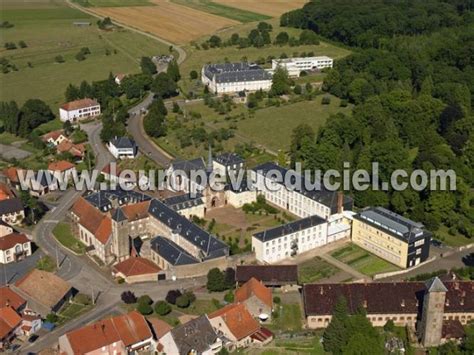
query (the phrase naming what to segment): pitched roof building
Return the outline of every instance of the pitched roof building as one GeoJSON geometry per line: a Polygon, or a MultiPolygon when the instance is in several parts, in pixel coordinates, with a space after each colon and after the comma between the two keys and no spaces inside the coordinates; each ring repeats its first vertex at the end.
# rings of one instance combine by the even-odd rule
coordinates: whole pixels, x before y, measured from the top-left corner
{"type": "Polygon", "coordinates": [[[272,294],[271,290],[265,286],[262,282],[254,278],[252,278],[244,284],[235,291],[235,302],[239,302],[245,304],[253,317],[257,317],[261,318],[265,320],[271,316],[272,309],[273,305],[273,301],[272,294]]]}
{"type": "Polygon", "coordinates": [[[236,265],[235,281],[240,285],[246,282],[252,278],[254,278],[260,281],[267,286],[273,286],[294,285],[298,283],[298,265],[236,265]]]}
{"type": "Polygon", "coordinates": [[[21,324],[22,319],[15,310],[11,307],[4,307],[0,309],[0,349],[4,349],[15,336],[21,324]]]}
{"type": "Polygon", "coordinates": [[[78,329],[69,332],[63,335],[59,339],[59,347],[62,354],[74,355],[87,354],[96,351],[112,353],[129,353],[134,351],[150,349],[153,339],[153,335],[149,326],[145,318],[136,311],[133,311],[127,314],[102,320],[78,329]]]}
{"type": "Polygon", "coordinates": [[[18,312],[20,311],[26,306],[27,302],[26,300],[8,286],[4,286],[0,288],[0,308],[6,307],[10,307],[14,309],[14,310],[18,312]]]}
{"type": "Polygon", "coordinates": [[[115,277],[121,277],[128,283],[151,281],[157,281],[158,274],[163,270],[153,262],[147,259],[140,257],[132,257],[114,265],[112,273],[115,277]]]}
{"type": "Polygon", "coordinates": [[[32,254],[31,241],[26,235],[22,233],[18,233],[14,232],[0,237],[0,263],[5,264],[14,262],[22,260],[32,254]]]}

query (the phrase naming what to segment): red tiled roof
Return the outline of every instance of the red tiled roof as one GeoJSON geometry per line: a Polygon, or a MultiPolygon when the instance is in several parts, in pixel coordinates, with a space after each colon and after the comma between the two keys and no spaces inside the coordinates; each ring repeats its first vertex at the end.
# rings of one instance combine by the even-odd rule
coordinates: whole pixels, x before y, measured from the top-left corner
{"type": "Polygon", "coordinates": [[[19,182],[18,173],[19,168],[18,170],[16,167],[10,167],[6,169],[4,169],[4,174],[10,182],[19,182]]]}
{"type": "Polygon", "coordinates": [[[272,294],[270,289],[264,286],[262,282],[254,278],[252,278],[235,291],[235,298],[236,302],[243,302],[245,301],[254,295],[258,298],[264,303],[270,307],[272,307],[273,302],[272,299],[272,294]]]}
{"type": "Polygon", "coordinates": [[[269,330],[265,328],[261,327],[258,331],[251,335],[251,338],[256,340],[260,342],[263,342],[273,337],[273,333],[269,330]]]}
{"type": "Polygon", "coordinates": [[[121,208],[123,212],[129,221],[138,220],[147,217],[150,203],[150,201],[145,201],[141,202],[127,205],[122,207],[121,208]]]}
{"type": "MultiPolygon", "coordinates": [[[[111,166],[112,166],[111,164],[107,164],[102,170],[101,172],[108,175],[111,175],[111,170],[112,170],[111,166]]],[[[119,176],[121,172],[121,170],[116,164],[115,168],[115,172],[114,170],[115,176],[119,176]]]]}
{"type": "Polygon", "coordinates": [[[21,318],[12,307],[4,307],[0,309],[0,339],[3,339],[21,324],[21,318]]]}
{"type": "Polygon", "coordinates": [[[145,318],[137,312],[134,311],[127,314],[99,321],[85,327],[71,331],[65,335],[69,341],[74,354],[84,354],[101,348],[110,345],[121,340],[126,347],[128,347],[151,338],[152,334],[148,324],[145,318]]]}
{"type": "Polygon", "coordinates": [[[53,171],[58,171],[63,172],[67,170],[72,169],[76,166],[75,165],[65,160],[60,160],[62,161],[53,162],[48,165],[48,170],[53,171]]]}
{"type": "Polygon", "coordinates": [[[122,273],[125,277],[133,276],[150,274],[154,274],[159,272],[162,270],[156,264],[149,260],[141,257],[132,257],[121,262],[113,266],[114,271],[122,273]]]}
{"type": "Polygon", "coordinates": [[[244,339],[245,337],[249,336],[258,331],[260,327],[258,322],[254,319],[247,309],[245,305],[240,303],[228,305],[208,315],[209,320],[220,316],[227,326],[230,331],[235,337],[238,340],[244,339]]]}
{"type": "MultiPolygon", "coordinates": [[[[303,294],[304,306],[306,315],[330,315],[335,305],[341,296],[346,299],[349,312],[354,313],[359,306],[364,306],[368,314],[376,314],[418,313],[419,308],[422,304],[426,289],[425,282],[395,282],[394,283],[344,284],[308,284],[303,286],[303,294]]],[[[449,313],[458,312],[474,312],[474,281],[453,281],[443,283],[447,289],[445,311],[449,313]]]]}
{"type": "Polygon", "coordinates": [[[69,102],[62,105],[61,108],[67,111],[75,110],[99,105],[97,101],[94,100],[89,98],[84,98],[86,99],[82,99],[69,102]]]}
{"type": "Polygon", "coordinates": [[[103,214],[93,206],[86,201],[83,197],[79,197],[72,207],[71,212],[79,217],[79,223],[85,228],[93,234],[102,244],[106,244],[111,236],[112,230],[112,224],[111,219],[107,216],[103,214]]]}
{"type": "Polygon", "coordinates": [[[445,320],[443,321],[442,330],[442,338],[445,339],[459,339],[465,337],[466,334],[463,326],[459,320],[445,320]]]}
{"type": "Polygon", "coordinates": [[[42,136],[42,137],[44,141],[48,141],[50,139],[57,140],[62,134],[64,137],[64,131],[62,130],[56,130],[58,131],[53,131],[46,134],[42,136]]]}
{"type": "Polygon", "coordinates": [[[7,199],[13,198],[14,196],[13,192],[7,184],[3,183],[0,182],[0,201],[7,199]]]}
{"type": "Polygon", "coordinates": [[[169,324],[162,320],[157,318],[150,318],[146,320],[151,324],[151,325],[155,334],[157,339],[159,339],[162,337],[172,329],[173,329],[173,327],[169,325],[169,324]]]}
{"type": "Polygon", "coordinates": [[[56,148],[59,153],[68,152],[69,152],[74,156],[78,157],[82,157],[85,151],[85,147],[84,144],[74,144],[69,140],[63,140],[56,148]]]}
{"type": "Polygon", "coordinates": [[[12,233],[1,237],[0,238],[0,250],[7,250],[12,248],[16,245],[30,242],[31,241],[27,238],[25,234],[19,233],[12,233]]]}
{"type": "Polygon", "coordinates": [[[10,288],[11,287],[5,286],[0,288],[0,308],[8,306],[12,307],[15,310],[17,310],[27,303],[25,299],[24,299],[10,288]]]}

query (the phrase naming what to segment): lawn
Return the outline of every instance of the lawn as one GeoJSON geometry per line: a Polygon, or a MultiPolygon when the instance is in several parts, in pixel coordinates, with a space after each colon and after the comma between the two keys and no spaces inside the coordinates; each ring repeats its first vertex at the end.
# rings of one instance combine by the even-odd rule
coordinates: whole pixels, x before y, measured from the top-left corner
{"type": "Polygon", "coordinates": [[[76,318],[89,310],[93,307],[91,301],[89,297],[83,294],[79,294],[74,297],[71,303],[68,303],[62,307],[62,308],[58,313],[59,319],[58,324],[62,324],[72,319],[76,318]]]}
{"type": "Polygon", "coordinates": [[[56,239],[64,246],[72,251],[77,254],[84,254],[85,250],[85,245],[77,239],[76,239],[72,233],[70,224],[65,222],[59,222],[52,231],[56,239]]]}
{"type": "Polygon", "coordinates": [[[315,282],[320,280],[331,276],[337,273],[339,269],[323,260],[318,256],[299,265],[298,270],[298,276],[300,284],[309,283],[315,282]]]}
{"type": "Polygon", "coordinates": [[[449,246],[456,247],[462,246],[468,244],[473,243],[473,239],[466,238],[466,237],[458,233],[454,235],[450,234],[449,232],[449,228],[445,226],[442,225],[435,233],[435,239],[437,239],[449,246]]]}
{"type": "Polygon", "coordinates": [[[338,260],[347,264],[360,272],[370,276],[381,273],[400,270],[399,268],[353,244],[343,247],[333,252],[331,255],[338,260]]]}
{"type": "Polygon", "coordinates": [[[273,331],[294,332],[300,331],[302,328],[302,318],[300,306],[299,304],[281,304],[276,312],[277,315],[274,314],[271,324],[267,324],[268,328],[273,331]]]}
{"type": "Polygon", "coordinates": [[[56,262],[50,256],[46,255],[38,260],[36,266],[37,269],[49,272],[54,272],[56,269],[56,262]]]}
{"type": "Polygon", "coordinates": [[[91,81],[106,79],[109,73],[136,73],[140,71],[139,61],[142,56],[146,56],[167,53],[169,48],[150,38],[121,29],[110,31],[102,31],[98,29],[95,18],[74,9],[68,8],[63,0],[45,3],[45,1],[32,3],[14,4],[7,3],[2,9],[0,21],[9,21],[15,27],[2,30],[2,41],[17,43],[22,40],[26,42],[28,48],[20,48],[13,50],[2,50],[2,55],[19,69],[3,75],[0,101],[15,100],[20,104],[31,98],[40,98],[50,104],[55,112],[64,101],[64,93],[68,83],[79,84],[84,80],[91,81]],[[82,47],[88,47],[91,52],[84,61],[78,62],[74,57],[82,47]],[[73,21],[90,21],[92,26],[84,27],[74,26],[73,21]],[[55,58],[61,55],[66,62],[60,64],[56,63],[55,58]]]}
{"type": "Polygon", "coordinates": [[[234,7],[208,0],[171,0],[172,2],[192,8],[198,10],[234,20],[245,23],[250,22],[267,20],[272,17],[266,15],[234,7]]]}

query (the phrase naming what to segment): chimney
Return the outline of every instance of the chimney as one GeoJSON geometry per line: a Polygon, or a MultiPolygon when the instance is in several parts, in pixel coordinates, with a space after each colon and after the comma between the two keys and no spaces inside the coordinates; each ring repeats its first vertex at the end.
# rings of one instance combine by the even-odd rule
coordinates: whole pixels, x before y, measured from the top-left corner
{"type": "Polygon", "coordinates": [[[445,306],[449,306],[450,304],[448,297],[447,299],[446,297],[445,306]]]}
{"type": "Polygon", "coordinates": [[[401,302],[401,307],[405,307],[405,301],[403,298],[401,302]]]}
{"type": "Polygon", "coordinates": [[[323,286],[320,286],[320,295],[323,295],[324,294],[324,290],[323,286]]]}
{"type": "Polygon", "coordinates": [[[459,290],[459,282],[455,281],[457,282],[454,282],[454,286],[455,290],[459,290]]]}
{"type": "Polygon", "coordinates": [[[364,300],[363,303],[363,307],[366,309],[368,305],[367,302],[367,300],[364,300]]]}
{"type": "Polygon", "coordinates": [[[464,298],[461,298],[460,301],[460,305],[463,306],[464,306],[464,298]]]}
{"type": "Polygon", "coordinates": [[[343,191],[339,191],[337,197],[337,213],[342,213],[343,211],[343,204],[344,196],[342,192],[343,191]]]}

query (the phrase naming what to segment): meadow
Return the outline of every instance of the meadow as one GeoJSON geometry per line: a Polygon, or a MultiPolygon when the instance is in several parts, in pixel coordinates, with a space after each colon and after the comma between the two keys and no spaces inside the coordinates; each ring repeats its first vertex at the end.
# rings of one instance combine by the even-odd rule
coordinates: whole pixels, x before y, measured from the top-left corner
{"type": "Polygon", "coordinates": [[[168,47],[150,38],[121,29],[101,32],[96,25],[96,19],[77,10],[68,8],[63,0],[40,1],[22,3],[23,7],[19,3],[8,2],[2,3],[1,21],[9,21],[14,27],[0,30],[3,41],[17,43],[24,40],[28,48],[19,48],[12,50],[0,49],[0,56],[8,60],[17,67],[18,71],[12,71],[2,75],[2,89],[0,93],[0,101],[15,100],[20,104],[30,98],[39,98],[50,104],[55,111],[64,100],[64,91],[69,83],[78,84],[83,80],[92,81],[106,79],[109,73],[136,73],[140,71],[139,63],[140,57],[168,53],[168,47]],[[77,61],[75,57],[82,47],[87,47],[91,52],[84,61],[77,61]],[[72,24],[77,21],[90,22],[91,26],[81,27],[72,24]],[[55,58],[62,55],[64,63],[57,63],[55,58]]]}
{"type": "Polygon", "coordinates": [[[238,9],[248,11],[273,17],[279,16],[284,13],[296,9],[301,8],[309,0],[261,0],[257,1],[253,0],[214,0],[214,2],[220,4],[238,9]]]}

